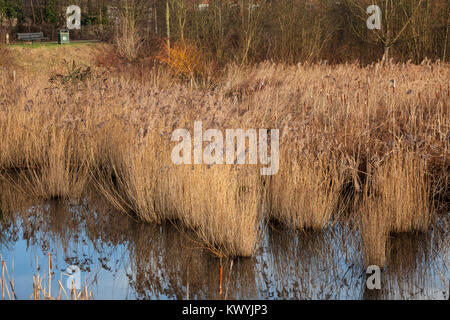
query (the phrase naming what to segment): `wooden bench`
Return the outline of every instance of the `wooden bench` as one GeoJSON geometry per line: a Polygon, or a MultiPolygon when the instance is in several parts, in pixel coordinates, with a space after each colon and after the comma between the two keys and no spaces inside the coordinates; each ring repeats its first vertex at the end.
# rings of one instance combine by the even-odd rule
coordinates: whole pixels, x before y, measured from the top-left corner
{"type": "Polygon", "coordinates": [[[39,41],[47,39],[44,35],[43,32],[38,32],[36,33],[18,33],[18,39],[24,41],[31,41],[32,43],[35,41],[39,41]]]}

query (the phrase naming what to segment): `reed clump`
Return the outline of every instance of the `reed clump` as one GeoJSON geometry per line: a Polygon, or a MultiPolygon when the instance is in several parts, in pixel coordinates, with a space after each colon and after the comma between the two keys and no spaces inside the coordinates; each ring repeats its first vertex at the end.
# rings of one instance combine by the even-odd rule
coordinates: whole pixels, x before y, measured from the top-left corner
{"type": "Polygon", "coordinates": [[[141,131],[141,135],[136,139],[136,143],[127,145],[123,140],[123,136],[114,138],[121,140],[119,146],[108,150],[108,168],[96,168],[97,176],[97,186],[110,202],[123,211],[132,213],[146,222],[161,222],[169,219],[181,227],[194,231],[198,244],[219,256],[251,256],[257,248],[261,219],[260,209],[261,185],[257,169],[239,170],[230,165],[222,166],[191,165],[187,166],[178,166],[173,164],[170,157],[170,141],[166,141],[158,134],[141,131]]]}
{"type": "Polygon", "coordinates": [[[389,217],[384,210],[386,209],[374,195],[373,193],[369,193],[367,186],[365,186],[358,212],[361,218],[360,227],[361,237],[363,245],[363,252],[364,262],[366,266],[375,265],[382,267],[385,265],[387,257],[386,256],[386,248],[389,235],[389,221],[389,217]]]}
{"type": "Polygon", "coordinates": [[[179,205],[179,215],[184,224],[193,230],[204,245],[218,256],[251,256],[258,247],[258,241],[262,230],[261,209],[261,184],[258,170],[248,168],[238,169],[230,165],[221,166],[217,165],[211,167],[205,166],[181,168],[175,171],[180,182],[176,191],[171,193],[175,197],[174,202],[179,205]]]}
{"type": "Polygon", "coordinates": [[[400,148],[395,150],[377,165],[369,170],[371,177],[366,184],[360,209],[361,219],[361,229],[365,251],[365,260],[368,265],[373,264],[384,266],[386,259],[386,249],[389,235],[394,233],[415,232],[427,233],[435,213],[434,203],[428,170],[428,162],[421,156],[404,148],[400,148]]]}
{"type": "Polygon", "coordinates": [[[343,172],[339,170],[338,164],[332,155],[327,154],[309,155],[304,155],[293,152],[284,151],[286,152],[280,156],[283,160],[278,174],[269,179],[268,188],[267,192],[269,196],[268,202],[270,206],[270,217],[275,219],[295,229],[309,229],[320,230],[325,228],[331,221],[332,216],[336,209],[342,188],[343,182],[343,172]]]}
{"type": "Polygon", "coordinates": [[[431,222],[433,215],[433,201],[427,167],[427,161],[416,154],[409,152],[394,152],[394,153],[386,159],[386,163],[377,169],[374,176],[375,190],[384,209],[389,218],[390,228],[390,232],[421,231],[427,231],[431,222]]]}

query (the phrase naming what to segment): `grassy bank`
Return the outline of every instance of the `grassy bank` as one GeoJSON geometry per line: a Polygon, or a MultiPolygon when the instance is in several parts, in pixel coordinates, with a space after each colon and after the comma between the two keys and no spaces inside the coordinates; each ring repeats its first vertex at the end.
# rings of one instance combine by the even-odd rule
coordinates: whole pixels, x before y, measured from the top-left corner
{"type": "Polygon", "coordinates": [[[105,55],[98,47],[58,48],[40,52],[40,48],[20,55],[21,49],[13,48],[10,54],[18,66],[14,77],[9,66],[0,79],[0,167],[3,173],[13,170],[20,173],[31,194],[43,198],[80,198],[88,182],[92,181],[109,202],[119,209],[148,222],[173,221],[179,226],[194,231],[200,245],[220,256],[251,256],[258,246],[261,231],[267,221],[276,220],[292,228],[321,230],[338,221],[359,228],[363,238],[366,263],[384,265],[389,233],[427,231],[432,225],[434,216],[448,204],[449,184],[450,66],[441,63],[407,64],[374,64],[364,67],[354,64],[334,65],[305,64],[291,65],[268,63],[245,67],[229,66],[217,81],[204,87],[179,80],[160,67],[153,67],[141,73],[131,68],[126,72],[108,72],[99,63],[98,55],[105,55]],[[211,165],[175,166],[169,156],[175,144],[170,138],[174,129],[187,128],[192,132],[194,120],[203,120],[203,128],[275,128],[280,130],[280,170],[275,176],[261,177],[258,165],[211,165]],[[49,65],[46,69],[35,70],[35,64],[49,65]],[[73,64],[67,57],[83,62],[73,64]]]}

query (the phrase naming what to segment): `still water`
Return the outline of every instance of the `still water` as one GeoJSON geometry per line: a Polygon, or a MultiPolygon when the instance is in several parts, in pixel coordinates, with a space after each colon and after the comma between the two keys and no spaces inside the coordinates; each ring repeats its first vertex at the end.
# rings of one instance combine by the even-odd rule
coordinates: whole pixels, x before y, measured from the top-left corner
{"type": "MultiPolygon", "coordinates": [[[[382,290],[368,290],[365,284],[366,276],[361,255],[361,242],[358,232],[347,226],[338,225],[320,233],[291,231],[276,225],[268,224],[263,235],[260,248],[254,258],[218,259],[202,248],[188,232],[181,232],[175,225],[168,223],[162,225],[144,224],[111,208],[94,192],[81,201],[42,201],[30,200],[10,192],[0,194],[0,260],[4,261],[14,281],[15,293],[18,299],[29,299],[33,289],[33,276],[48,274],[48,253],[52,255],[52,292],[58,294],[60,281],[65,288],[68,278],[66,270],[69,266],[79,266],[82,285],[86,284],[95,299],[350,299],[448,299],[450,273],[448,227],[449,215],[441,217],[437,227],[428,234],[390,236],[387,267],[382,272],[382,290]],[[220,287],[220,270],[222,264],[222,291],[220,287]]],[[[45,277],[43,283],[49,283],[45,277]]]]}

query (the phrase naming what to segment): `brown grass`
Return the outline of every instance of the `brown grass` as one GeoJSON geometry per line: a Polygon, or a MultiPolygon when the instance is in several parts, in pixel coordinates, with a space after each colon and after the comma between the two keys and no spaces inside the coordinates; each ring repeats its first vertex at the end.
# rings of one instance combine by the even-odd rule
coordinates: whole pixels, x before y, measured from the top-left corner
{"type": "Polygon", "coordinates": [[[365,260],[368,265],[373,264],[381,266],[385,265],[387,240],[390,233],[398,233],[416,231],[426,233],[435,213],[434,202],[431,192],[430,178],[427,171],[428,163],[421,156],[403,149],[392,151],[376,168],[371,169],[372,175],[367,184],[361,206],[359,210],[362,216],[361,223],[362,232],[365,249],[365,260]]]}
{"type": "MultiPolygon", "coordinates": [[[[185,83],[155,70],[144,79],[133,74],[115,73],[103,74],[93,59],[87,64],[96,76],[71,83],[49,82],[53,67],[36,74],[31,66],[25,65],[15,81],[0,81],[0,169],[29,170],[26,176],[34,194],[43,198],[58,197],[80,197],[89,179],[93,180],[106,199],[119,209],[149,222],[174,221],[180,226],[194,231],[199,243],[219,256],[251,256],[258,245],[260,232],[265,218],[274,218],[295,229],[321,229],[343,213],[337,204],[342,194],[349,194],[356,199],[356,213],[350,216],[354,222],[359,221],[365,246],[366,263],[384,264],[386,241],[388,233],[428,229],[437,206],[432,199],[448,200],[449,128],[450,67],[445,64],[412,65],[408,64],[376,64],[363,68],[355,64],[328,66],[310,64],[290,66],[267,63],[252,67],[230,67],[213,89],[185,83]],[[170,159],[172,131],[177,128],[192,128],[194,120],[203,120],[203,128],[280,128],[280,172],[272,177],[262,180],[257,166],[175,166],[170,159]]],[[[53,53],[35,56],[31,61],[56,58],[53,53]]],[[[96,55],[95,46],[90,53],[82,51],[82,56],[96,55]]]]}
{"type": "Polygon", "coordinates": [[[316,230],[320,230],[326,227],[331,221],[332,215],[337,208],[338,202],[342,188],[343,180],[343,174],[339,169],[335,160],[332,155],[320,154],[315,157],[301,155],[291,152],[287,152],[279,156],[283,159],[279,173],[272,178],[270,180],[267,192],[269,196],[268,202],[270,206],[270,216],[293,228],[302,229],[310,228],[316,230]]]}

